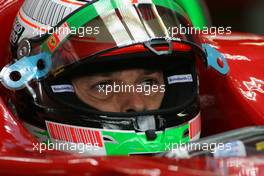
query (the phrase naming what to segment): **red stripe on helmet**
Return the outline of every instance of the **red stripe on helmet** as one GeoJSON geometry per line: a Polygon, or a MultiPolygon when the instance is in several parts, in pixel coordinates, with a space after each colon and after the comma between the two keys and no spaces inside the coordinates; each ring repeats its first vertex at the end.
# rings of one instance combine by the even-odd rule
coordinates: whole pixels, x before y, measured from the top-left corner
{"type": "MultiPolygon", "coordinates": [[[[127,54],[140,52],[144,52],[149,51],[149,49],[145,47],[141,44],[139,44],[137,45],[131,46],[123,48],[118,49],[101,55],[102,56],[110,56],[114,55],[127,54]]],[[[174,41],[173,46],[173,50],[178,51],[187,52],[191,51],[191,46],[190,46],[186,44],[180,43],[175,43],[174,41]]],[[[156,46],[158,47],[154,47],[157,51],[161,51],[169,49],[168,48],[168,46],[156,46]]]]}
{"type": "Polygon", "coordinates": [[[80,134],[82,143],[86,144],[86,141],[83,133],[81,128],[78,129],[78,130],[80,134]]]}
{"type": "Polygon", "coordinates": [[[74,128],[72,127],[70,127],[70,129],[73,140],[74,143],[77,143],[77,138],[75,134],[74,128]]]}
{"type": "Polygon", "coordinates": [[[90,130],[87,130],[88,134],[89,138],[90,136],[90,141],[93,146],[95,143],[92,133],[90,130]]]}
{"type": "Polygon", "coordinates": [[[103,147],[103,144],[101,136],[99,131],[95,131],[95,135],[97,140],[98,146],[99,147],[103,147]]]}
{"type": "Polygon", "coordinates": [[[62,126],[63,131],[65,138],[66,141],[69,142],[69,139],[66,131],[66,127],[64,126],[62,126]]]}
{"type": "Polygon", "coordinates": [[[47,123],[48,128],[50,133],[50,137],[53,138],[55,138],[55,131],[54,133],[53,125],[49,123],[47,123]]]}
{"type": "Polygon", "coordinates": [[[190,133],[189,135],[190,139],[191,139],[196,136],[196,135],[200,133],[201,129],[201,128],[200,113],[196,118],[189,122],[189,129],[190,133]]]}

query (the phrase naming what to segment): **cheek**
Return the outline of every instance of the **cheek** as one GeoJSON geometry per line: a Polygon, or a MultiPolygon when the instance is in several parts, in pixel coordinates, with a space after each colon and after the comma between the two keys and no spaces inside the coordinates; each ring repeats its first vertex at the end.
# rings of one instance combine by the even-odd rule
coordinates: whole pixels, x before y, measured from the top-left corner
{"type": "Polygon", "coordinates": [[[93,106],[95,108],[99,110],[99,111],[112,112],[120,112],[120,104],[118,104],[116,100],[115,102],[112,97],[111,99],[105,100],[101,101],[103,100],[97,100],[92,102],[92,101],[90,102],[93,106]]]}
{"type": "Polygon", "coordinates": [[[158,93],[152,96],[144,96],[143,99],[147,108],[147,110],[156,110],[160,108],[164,95],[164,93],[158,93]]]}
{"type": "Polygon", "coordinates": [[[87,96],[86,94],[86,97],[82,97],[83,101],[90,106],[100,111],[109,112],[120,112],[120,104],[117,103],[117,101],[115,101],[113,97],[109,98],[103,100],[95,98],[92,96],[87,96]]]}

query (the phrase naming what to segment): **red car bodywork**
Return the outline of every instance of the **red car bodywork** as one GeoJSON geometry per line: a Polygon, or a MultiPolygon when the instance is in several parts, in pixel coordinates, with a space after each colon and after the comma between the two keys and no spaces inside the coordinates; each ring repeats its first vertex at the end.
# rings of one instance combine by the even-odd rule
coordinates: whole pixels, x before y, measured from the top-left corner
{"type": "MultiPolygon", "coordinates": [[[[147,157],[86,157],[55,151],[45,151],[41,153],[33,150],[34,145],[37,141],[24,128],[20,123],[19,119],[14,116],[8,107],[7,98],[9,92],[4,88],[0,86],[0,175],[242,175],[264,175],[264,156],[260,156],[240,158],[234,158],[216,159],[209,157],[200,157],[183,160],[175,160],[163,158],[147,157]]],[[[212,69],[199,68],[200,76],[200,86],[202,114],[202,128],[203,136],[207,136],[216,133],[251,125],[264,125],[264,108],[263,104],[264,100],[264,37],[251,34],[247,34],[233,33],[232,35],[211,37],[209,36],[203,37],[207,42],[213,45],[227,57],[230,70],[227,76],[222,76],[212,69]]],[[[9,37],[13,21],[16,14],[23,1],[21,0],[0,0],[0,68],[8,63],[10,56],[9,47],[9,37]]]]}

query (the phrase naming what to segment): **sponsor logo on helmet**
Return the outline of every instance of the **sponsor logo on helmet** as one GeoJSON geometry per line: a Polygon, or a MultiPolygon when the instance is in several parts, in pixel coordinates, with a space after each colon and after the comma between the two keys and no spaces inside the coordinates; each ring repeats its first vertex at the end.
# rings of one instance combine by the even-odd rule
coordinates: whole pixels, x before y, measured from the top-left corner
{"type": "Polygon", "coordinates": [[[19,22],[17,18],[16,19],[16,20],[13,27],[13,31],[12,31],[10,40],[13,45],[17,43],[19,40],[25,29],[26,28],[22,26],[19,22]]]}
{"type": "Polygon", "coordinates": [[[56,48],[58,46],[59,40],[54,34],[48,41],[48,48],[49,48],[52,53],[56,48]]]}
{"type": "Polygon", "coordinates": [[[48,121],[46,121],[47,128],[50,136],[50,138],[61,141],[64,141],[74,143],[80,143],[92,145],[98,147],[103,147],[103,138],[101,133],[99,130],[91,129],[83,127],[80,127],[68,125],[56,123],[48,121]]]}
{"type": "Polygon", "coordinates": [[[171,84],[180,83],[189,82],[193,82],[193,79],[191,74],[186,74],[182,75],[175,75],[168,77],[168,83],[171,84]]]}
{"type": "Polygon", "coordinates": [[[65,84],[63,85],[52,85],[51,88],[54,93],[70,92],[74,92],[74,89],[72,85],[65,84]]]}
{"type": "Polygon", "coordinates": [[[60,42],[66,38],[71,32],[70,28],[69,27],[67,22],[66,22],[57,30],[56,31],[50,38],[48,41],[48,47],[52,53],[55,49],[56,49],[60,42]]]}

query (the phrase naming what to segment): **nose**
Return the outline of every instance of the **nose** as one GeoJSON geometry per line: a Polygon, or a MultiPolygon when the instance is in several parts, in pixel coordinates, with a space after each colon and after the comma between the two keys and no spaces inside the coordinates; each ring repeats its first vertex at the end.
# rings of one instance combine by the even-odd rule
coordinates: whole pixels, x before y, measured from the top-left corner
{"type": "Polygon", "coordinates": [[[142,96],[137,93],[123,93],[122,98],[121,96],[119,100],[121,112],[140,112],[145,110],[146,108],[145,102],[142,96]]]}

